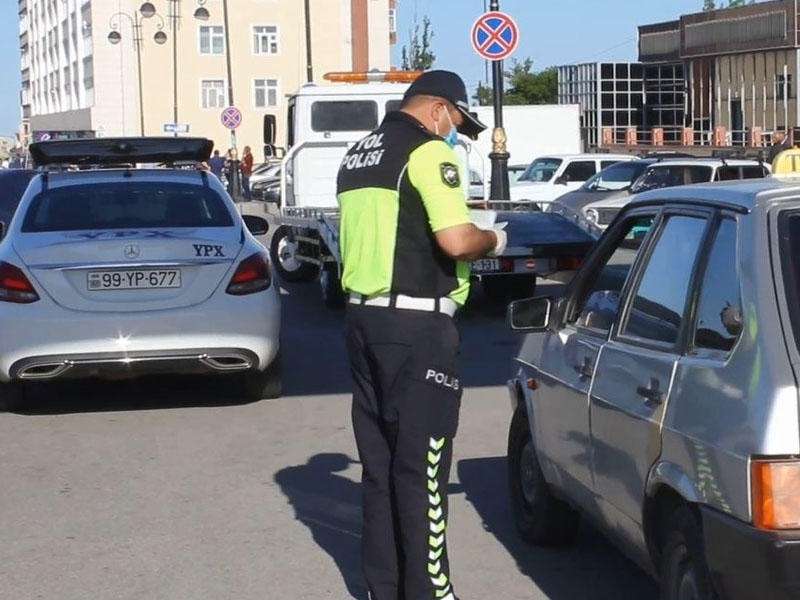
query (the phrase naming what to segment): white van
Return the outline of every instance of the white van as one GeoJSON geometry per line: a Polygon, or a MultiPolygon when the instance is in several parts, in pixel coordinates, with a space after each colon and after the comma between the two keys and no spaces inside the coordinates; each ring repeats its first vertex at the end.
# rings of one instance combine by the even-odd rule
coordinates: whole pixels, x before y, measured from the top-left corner
{"type": "Polygon", "coordinates": [[[565,193],[576,189],[597,172],[617,162],[633,160],[638,157],[633,155],[619,154],[585,153],[587,154],[555,155],[541,156],[532,161],[525,171],[510,188],[510,200],[515,201],[527,201],[536,202],[543,210],[554,200],[565,193]]]}

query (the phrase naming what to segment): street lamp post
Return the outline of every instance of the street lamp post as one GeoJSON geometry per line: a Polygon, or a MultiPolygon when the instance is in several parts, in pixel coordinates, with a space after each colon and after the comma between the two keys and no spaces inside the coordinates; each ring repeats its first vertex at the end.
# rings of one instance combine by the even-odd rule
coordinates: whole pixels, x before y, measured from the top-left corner
{"type": "MultiPolygon", "coordinates": [[[[509,200],[510,196],[508,173],[507,167],[509,156],[506,144],[507,139],[503,124],[502,108],[503,104],[503,73],[502,60],[493,60],[494,113],[495,127],[492,133],[492,151],[489,155],[491,162],[490,198],[494,200],[509,200]]],[[[499,0],[490,0],[490,11],[499,11],[499,0]]]]}
{"type": "Polygon", "coordinates": [[[141,53],[142,47],[142,19],[148,19],[154,16],[158,17],[160,22],[157,26],[158,30],[153,36],[154,42],[162,46],[166,41],[167,37],[163,30],[163,19],[157,15],[154,5],[150,2],[144,2],[133,16],[121,11],[114,14],[110,17],[109,24],[110,31],[107,37],[108,41],[113,44],[119,44],[122,39],[120,31],[121,18],[126,18],[131,26],[132,34],[132,39],[136,53],[140,125],[140,135],[144,136],[145,126],[143,96],[141,53]]]}

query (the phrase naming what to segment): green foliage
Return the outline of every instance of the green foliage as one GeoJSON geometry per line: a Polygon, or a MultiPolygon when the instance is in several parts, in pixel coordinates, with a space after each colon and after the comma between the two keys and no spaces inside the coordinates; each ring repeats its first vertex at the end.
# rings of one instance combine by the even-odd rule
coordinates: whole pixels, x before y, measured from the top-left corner
{"type": "MultiPolygon", "coordinates": [[[[549,67],[537,73],[532,72],[533,60],[528,58],[521,61],[512,58],[511,70],[504,72],[504,96],[503,103],[507,105],[552,104],[557,103],[557,71],[555,67],[549,67]]],[[[479,84],[472,98],[479,106],[493,105],[493,86],[479,84]]]]}
{"type": "Polygon", "coordinates": [[[421,34],[419,24],[415,19],[412,31],[410,34],[410,42],[408,47],[404,45],[402,49],[402,69],[411,69],[426,70],[430,69],[435,61],[435,55],[431,50],[431,41],[434,35],[430,30],[430,20],[426,15],[423,19],[423,25],[421,34]]]}
{"type": "Polygon", "coordinates": [[[720,2],[720,6],[717,6],[715,0],[704,0],[703,11],[709,11],[714,10],[720,8],[726,8],[733,7],[742,6],[748,4],[754,4],[756,0],[729,0],[727,7],[720,2]]]}
{"type": "Polygon", "coordinates": [[[511,70],[504,74],[509,86],[504,96],[504,103],[509,105],[520,104],[557,104],[557,71],[555,67],[549,67],[537,73],[532,73],[533,59],[527,58],[522,61],[512,60],[511,70]]]}

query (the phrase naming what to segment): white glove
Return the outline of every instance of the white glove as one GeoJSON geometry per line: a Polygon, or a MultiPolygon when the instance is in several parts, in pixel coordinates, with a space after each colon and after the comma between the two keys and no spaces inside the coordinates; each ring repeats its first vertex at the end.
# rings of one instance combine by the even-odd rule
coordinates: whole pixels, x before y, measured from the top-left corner
{"type": "Polygon", "coordinates": [[[496,257],[501,255],[505,251],[507,244],[507,234],[504,230],[506,223],[502,222],[503,223],[496,223],[492,228],[497,240],[494,248],[488,254],[489,256],[496,257]]]}

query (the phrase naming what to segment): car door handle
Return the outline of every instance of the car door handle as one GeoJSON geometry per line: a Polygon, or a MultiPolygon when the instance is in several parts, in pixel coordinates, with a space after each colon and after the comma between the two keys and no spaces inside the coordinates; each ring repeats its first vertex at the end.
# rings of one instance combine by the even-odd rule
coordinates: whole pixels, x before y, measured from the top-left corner
{"type": "Polygon", "coordinates": [[[580,365],[574,365],[573,368],[581,377],[590,378],[593,376],[593,368],[592,359],[587,356],[583,358],[583,363],[580,365]]]}
{"type": "Polygon", "coordinates": [[[665,398],[665,394],[660,388],[659,380],[655,378],[651,378],[650,383],[648,387],[642,386],[637,386],[637,394],[645,398],[646,403],[662,404],[665,398]]]}

